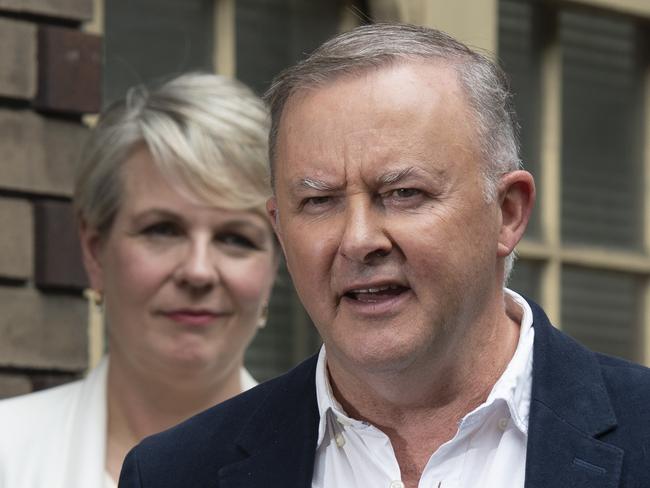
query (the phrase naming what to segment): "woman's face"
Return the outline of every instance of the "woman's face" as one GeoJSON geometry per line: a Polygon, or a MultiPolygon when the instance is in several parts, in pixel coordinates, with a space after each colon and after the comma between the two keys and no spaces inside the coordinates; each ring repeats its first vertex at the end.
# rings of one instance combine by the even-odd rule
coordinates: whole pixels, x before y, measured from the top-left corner
{"type": "Polygon", "coordinates": [[[244,351],[256,332],[268,302],[276,270],[276,257],[270,225],[264,217],[249,211],[227,210],[196,201],[183,190],[169,183],[155,167],[147,149],[139,149],[124,163],[122,171],[123,194],[120,207],[108,235],[100,237],[93,229],[81,229],[86,266],[94,289],[102,291],[104,295],[112,361],[125,361],[152,373],[206,373],[215,381],[237,371],[241,365],[244,351]]]}

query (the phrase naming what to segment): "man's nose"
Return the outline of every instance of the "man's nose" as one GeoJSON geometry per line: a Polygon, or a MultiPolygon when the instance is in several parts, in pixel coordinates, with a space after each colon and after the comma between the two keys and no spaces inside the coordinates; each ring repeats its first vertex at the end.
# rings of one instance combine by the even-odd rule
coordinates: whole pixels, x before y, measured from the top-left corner
{"type": "Polygon", "coordinates": [[[353,201],[347,206],[345,216],[345,225],[339,249],[341,255],[348,259],[359,263],[370,264],[377,259],[387,255],[391,252],[393,245],[386,228],[386,219],[381,210],[373,207],[372,202],[367,199],[358,199],[357,201],[353,201]]]}
{"type": "Polygon", "coordinates": [[[191,288],[195,290],[210,288],[218,283],[219,277],[218,268],[213,253],[211,242],[205,239],[196,239],[188,242],[185,251],[181,257],[176,270],[176,278],[179,285],[191,288]]]}

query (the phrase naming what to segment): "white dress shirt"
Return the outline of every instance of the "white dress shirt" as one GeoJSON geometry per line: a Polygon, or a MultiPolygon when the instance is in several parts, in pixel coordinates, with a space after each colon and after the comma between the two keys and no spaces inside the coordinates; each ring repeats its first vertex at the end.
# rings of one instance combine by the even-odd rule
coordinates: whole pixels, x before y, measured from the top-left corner
{"type": "MultiPolygon", "coordinates": [[[[506,305],[509,315],[520,319],[520,335],[516,350],[506,369],[493,387],[485,402],[463,417],[453,438],[445,443],[432,453],[419,481],[419,488],[461,488],[494,487],[524,488],[526,449],[532,380],[532,356],[534,333],[532,326],[532,312],[527,302],[519,295],[506,289],[506,305]]],[[[316,387],[320,421],[312,488],[404,488],[399,467],[389,437],[373,425],[349,417],[333,395],[326,368],[326,352],[323,346],[319,355],[316,373],[316,387]]]]}

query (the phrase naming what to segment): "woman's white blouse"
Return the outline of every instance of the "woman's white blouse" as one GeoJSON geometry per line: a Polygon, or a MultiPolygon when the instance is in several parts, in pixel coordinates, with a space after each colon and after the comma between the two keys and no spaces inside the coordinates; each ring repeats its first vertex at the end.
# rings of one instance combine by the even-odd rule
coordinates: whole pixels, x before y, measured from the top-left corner
{"type": "Polygon", "coordinates": [[[104,487],[105,477],[106,421],[106,380],[108,363],[105,358],[85,379],[54,388],[6,400],[0,401],[0,488],[83,488],[104,487]]]}
{"type": "MultiPolygon", "coordinates": [[[[106,398],[108,359],[104,358],[96,368],[84,379],[61,386],[18,397],[0,401],[0,488],[116,488],[116,484],[105,470],[106,447],[107,403],[106,398]]],[[[246,370],[241,370],[242,389],[246,390],[257,384],[246,370]]]]}

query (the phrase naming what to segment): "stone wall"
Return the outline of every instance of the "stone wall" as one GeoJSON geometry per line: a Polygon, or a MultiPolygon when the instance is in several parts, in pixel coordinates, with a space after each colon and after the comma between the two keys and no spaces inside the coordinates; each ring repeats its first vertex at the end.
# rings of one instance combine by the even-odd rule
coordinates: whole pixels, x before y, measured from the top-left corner
{"type": "Polygon", "coordinates": [[[87,305],[81,293],[87,282],[81,264],[71,203],[73,169],[88,130],[82,122],[82,114],[98,112],[100,106],[101,64],[101,37],[82,31],[82,23],[92,18],[92,0],[0,0],[0,199],[0,398],[30,392],[67,381],[82,374],[88,363],[87,305]]]}

